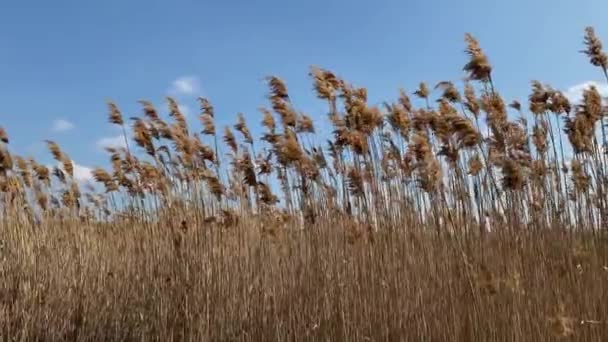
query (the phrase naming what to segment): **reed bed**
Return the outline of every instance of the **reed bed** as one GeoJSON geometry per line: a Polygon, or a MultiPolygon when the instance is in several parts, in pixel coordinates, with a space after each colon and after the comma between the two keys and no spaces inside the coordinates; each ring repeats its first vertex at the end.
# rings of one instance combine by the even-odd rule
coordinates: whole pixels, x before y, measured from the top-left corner
{"type": "MultiPolygon", "coordinates": [[[[0,334],[4,340],[346,340],[351,341],[452,340],[608,340],[608,203],[607,104],[595,86],[585,89],[582,101],[573,104],[563,92],[534,80],[527,101],[506,101],[495,87],[490,59],[471,34],[465,37],[465,81],[442,81],[432,86],[422,83],[413,91],[399,90],[397,98],[377,106],[368,104],[367,89],[353,85],[332,71],[311,67],[312,90],[327,106],[327,118],[334,129],[328,137],[315,133],[316,121],[293,105],[286,83],[276,76],[266,77],[269,104],[254,115],[237,114],[234,125],[216,128],[215,111],[210,99],[200,98],[199,128],[190,126],[175,99],[167,98],[166,114],[143,99],[141,116],[126,119],[116,103],[108,102],[108,121],[123,131],[125,148],[107,148],[111,166],[92,171],[97,186],[84,186],[75,179],[73,160],[56,142],[45,141],[57,166],[44,165],[31,158],[11,153],[9,133],[0,127],[0,334]],[[264,129],[255,137],[249,125],[256,120],[264,129]]],[[[585,30],[582,52],[608,82],[608,57],[592,27],[585,30]]]]}

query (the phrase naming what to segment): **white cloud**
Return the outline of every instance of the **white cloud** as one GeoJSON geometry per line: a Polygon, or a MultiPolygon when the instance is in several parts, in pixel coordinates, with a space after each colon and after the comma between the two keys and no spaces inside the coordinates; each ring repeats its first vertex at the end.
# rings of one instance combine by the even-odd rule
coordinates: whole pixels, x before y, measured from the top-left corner
{"type": "MultiPolygon", "coordinates": [[[[92,168],[85,166],[79,164],[72,160],[72,164],[74,169],[74,180],[75,180],[80,183],[84,183],[88,182],[93,181],[92,168]]],[[[63,164],[57,162],[56,166],[60,169],[65,172],[65,169],[63,168],[63,164]]],[[[52,166],[47,165],[47,167],[51,168],[52,166]]]]}
{"type": "Polygon", "coordinates": [[[74,124],[66,120],[62,119],[58,119],[53,122],[52,129],[55,132],[63,132],[68,131],[74,128],[74,124]]]}
{"type": "Polygon", "coordinates": [[[31,143],[25,147],[25,154],[32,155],[39,155],[43,153],[47,153],[47,145],[44,143],[40,141],[36,141],[31,143]]]}
{"type": "Polygon", "coordinates": [[[93,179],[92,173],[92,169],[86,166],[80,165],[74,162],[73,161],[74,169],[74,177],[77,181],[81,182],[85,182],[92,181],[93,179]]]}
{"type": "Polygon", "coordinates": [[[182,76],[173,81],[171,87],[169,91],[171,94],[182,95],[194,95],[200,91],[199,79],[194,76],[182,76]]]}
{"type": "Polygon", "coordinates": [[[572,103],[580,103],[583,97],[583,92],[591,86],[595,86],[599,92],[602,97],[608,97],[608,84],[602,82],[592,81],[587,81],[580,84],[574,85],[566,90],[565,95],[572,103]]]}
{"type": "Polygon", "coordinates": [[[182,114],[187,117],[190,115],[191,111],[189,106],[181,104],[179,104],[178,107],[182,114]]]}
{"type": "Polygon", "coordinates": [[[126,145],[125,140],[123,135],[118,135],[116,136],[106,137],[100,138],[102,139],[97,140],[96,145],[100,148],[112,147],[115,148],[126,147],[126,145]]]}

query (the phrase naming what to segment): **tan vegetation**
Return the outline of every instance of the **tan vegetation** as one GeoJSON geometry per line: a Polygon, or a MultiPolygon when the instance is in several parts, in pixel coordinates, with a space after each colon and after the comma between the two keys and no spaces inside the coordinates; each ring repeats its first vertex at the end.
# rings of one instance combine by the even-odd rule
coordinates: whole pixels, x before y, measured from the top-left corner
{"type": "MultiPolygon", "coordinates": [[[[261,108],[262,137],[255,138],[247,123],[255,117],[239,113],[233,127],[216,127],[214,109],[209,99],[199,98],[201,131],[191,128],[175,100],[168,98],[169,117],[165,119],[149,101],[140,101],[144,115],[126,120],[116,103],[109,103],[108,121],[123,131],[126,148],[107,148],[112,168],[96,168],[92,174],[101,189],[83,187],[75,180],[73,160],[54,142],[46,141],[57,166],[51,167],[11,153],[8,133],[0,127],[0,248],[0,333],[4,339],[27,340],[414,340],[552,340],[560,337],[581,340],[608,340],[608,193],[608,158],[604,123],[608,108],[595,86],[585,90],[581,103],[571,103],[563,93],[535,80],[526,106],[514,100],[509,106],[494,86],[491,62],[474,37],[466,34],[466,81],[460,85],[447,80],[431,87],[422,82],[414,92],[400,91],[397,99],[378,107],[368,104],[366,89],[354,86],[332,72],[314,66],[310,72],[317,98],[326,102],[333,133],[327,143],[318,143],[313,119],[294,107],[285,82],[274,76],[268,78],[270,108],[261,108]]],[[[608,58],[592,28],[585,30],[585,54],[607,79],[608,58]]]]}

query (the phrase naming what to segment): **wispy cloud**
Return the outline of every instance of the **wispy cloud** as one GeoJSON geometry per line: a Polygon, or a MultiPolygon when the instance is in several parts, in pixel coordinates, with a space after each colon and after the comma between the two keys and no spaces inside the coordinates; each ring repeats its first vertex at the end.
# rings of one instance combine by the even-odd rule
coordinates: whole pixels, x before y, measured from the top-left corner
{"type": "Polygon", "coordinates": [[[181,112],[184,116],[189,117],[191,113],[190,107],[186,105],[180,104],[178,104],[178,107],[181,112]]]}
{"type": "MultiPolygon", "coordinates": [[[[93,181],[92,168],[79,164],[72,160],[72,162],[74,170],[74,178],[77,182],[84,183],[93,181]]],[[[63,164],[57,162],[56,166],[60,169],[64,171],[63,164]]],[[[51,167],[48,164],[47,167],[51,167]]]]}
{"type": "Polygon", "coordinates": [[[53,122],[52,129],[52,131],[57,132],[65,132],[71,130],[75,127],[74,124],[64,119],[58,119],[53,122]]]}
{"type": "Polygon", "coordinates": [[[608,97],[608,84],[603,82],[591,81],[588,81],[572,86],[566,90],[565,95],[572,103],[580,103],[583,97],[583,92],[591,86],[595,86],[599,92],[602,97],[608,97]]]}
{"type": "Polygon", "coordinates": [[[77,181],[82,182],[88,182],[93,180],[92,171],[93,170],[89,167],[85,166],[73,162],[74,168],[74,177],[77,181]]]}
{"type": "Polygon", "coordinates": [[[47,146],[44,142],[40,141],[34,141],[26,146],[24,150],[26,154],[34,156],[39,155],[43,153],[47,153],[47,146]]]}
{"type": "Polygon", "coordinates": [[[182,76],[173,81],[169,90],[169,93],[175,95],[196,95],[200,90],[200,84],[199,79],[195,76],[182,76]]]}
{"type": "Polygon", "coordinates": [[[96,144],[99,148],[103,149],[107,147],[111,147],[115,148],[126,147],[126,145],[125,140],[123,135],[115,135],[117,136],[105,137],[101,138],[97,140],[96,144]]]}

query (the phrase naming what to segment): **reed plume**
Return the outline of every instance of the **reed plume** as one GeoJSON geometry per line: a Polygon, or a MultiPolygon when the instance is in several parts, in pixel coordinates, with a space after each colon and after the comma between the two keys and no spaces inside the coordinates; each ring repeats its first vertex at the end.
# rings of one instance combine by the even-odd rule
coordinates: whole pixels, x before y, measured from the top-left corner
{"type": "Polygon", "coordinates": [[[469,79],[487,82],[491,82],[491,76],[492,68],[487,57],[481,48],[478,41],[470,34],[468,32],[465,36],[465,40],[467,47],[465,51],[469,57],[469,61],[464,67],[464,69],[468,74],[469,79]]]}
{"type": "Polygon", "coordinates": [[[3,127],[0,126],[0,142],[7,144],[9,143],[9,140],[8,135],[6,131],[3,127]]]}

